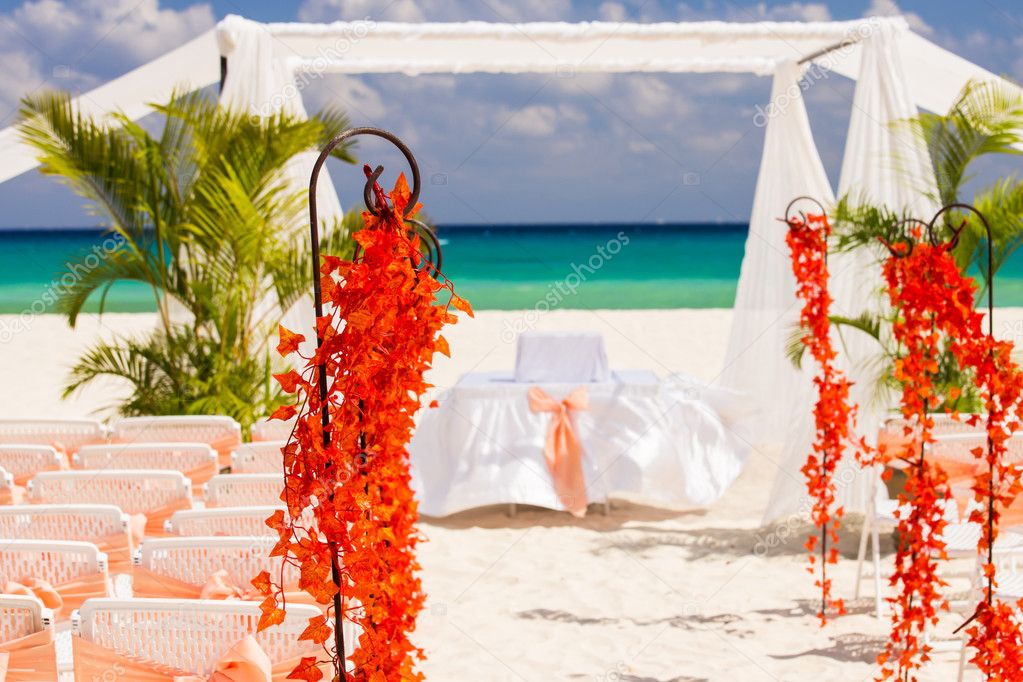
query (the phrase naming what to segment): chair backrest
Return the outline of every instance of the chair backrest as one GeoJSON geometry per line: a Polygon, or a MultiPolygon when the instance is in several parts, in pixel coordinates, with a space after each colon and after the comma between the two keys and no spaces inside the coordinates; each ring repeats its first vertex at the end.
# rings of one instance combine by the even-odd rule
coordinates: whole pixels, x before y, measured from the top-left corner
{"type": "MultiPolygon", "coordinates": [[[[978,447],[986,452],[987,444],[987,433],[979,432],[977,433],[956,433],[937,435],[934,442],[929,445],[930,451],[946,458],[970,462],[975,461],[980,461],[973,453],[978,447]]],[[[1017,433],[1006,440],[1007,454],[1009,459],[1013,461],[1023,461],[1023,433],[1017,433]]]]}
{"type": "Polygon", "coordinates": [[[184,472],[217,462],[217,452],[206,443],[117,443],[109,444],[83,446],[72,458],[73,467],[81,469],[110,469],[133,470],[143,469],[160,470],[171,470],[184,472]]]}
{"type": "Polygon", "coordinates": [[[122,533],[127,530],[128,518],[117,506],[82,504],[78,505],[20,505],[0,508],[0,538],[51,540],[87,540],[122,533]]]}
{"type": "Polygon", "coordinates": [[[69,452],[75,451],[82,445],[106,441],[106,431],[100,422],[92,419],[44,419],[1,418],[0,423],[0,442],[12,444],[24,444],[59,445],[69,452]]]}
{"type": "Polygon", "coordinates": [[[186,416],[159,416],[122,418],[114,422],[111,428],[112,441],[125,443],[156,442],[164,443],[179,442],[213,444],[234,439],[240,441],[241,428],[237,421],[227,416],[190,415],[186,416]]]}
{"type": "Polygon", "coordinates": [[[254,423],[250,430],[252,441],[286,441],[291,435],[297,419],[285,420],[277,420],[263,419],[254,423]]]}
{"type": "MultiPolygon", "coordinates": [[[[984,432],[984,414],[978,415],[980,420],[975,426],[970,424],[965,421],[973,415],[961,412],[958,419],[954,419],[951,415],[940,413],[932,415],[933,423],[932,435],[937,436],[960,434],[976,434],[984,432]]],[[[906,425],[912,423],[900,416],[888,419],[884,424],[884,428],[897,435],[904,434],[906,425]]]]}
{"type": "Polygon", "coordinates": [[[0,444],[0,467],[17,479],[31,476],[41,471],[59,469],[64,461],[62,455],[53,447],[49,445],[29,444],[0,444]]]}
{"type": "Polygon", "coordinates": [[[284,488],[283,474],[220,474],[210,479],[205,488],[205,502],[207,507],[241,506],[279,506],[281,502],[280,495],[284,488]]]}
{"type": "Polygon", "coordinates": [[[270,552],[277,542],[277,537],[263,536],[201,536],[146,539],[137,552],[136,565],[153,573],[196,585],[205,584],[208,578],[220,569],[226,571],[234,585],[244,589],[252,589],[251,580],[262,571],[267,570],[277,579],[281,579],[282,563],[285,583],[297,583],[299,575],[297,567],[289,563],[285,564],[281,557],[270,557],[270,552]]]}
{"type": "Polygon", "coordinates": [[[315,656],[322,653],[322,646],[298,640],[298,636],[307,626],[310,618],[320,615],[320,610],[312,605],[289,604],[283,623],[258,633],[256,627],[261,615],[258,602],[166,599],[92,599],[85,602],[73,617],[73,630],[76,635],[126,656],[135,657],[204,677],[211,674],[216,663],[230,648],[247,635],[252,635],[275,664],[302,656],[315,656]]]}
{"type": "Polygon", "coordinates": [[[181,472],[158,470],[83,470],[77,471],[42,472],[28,483],[28,498],[31,503],[58,504],[83,504],[92,503],[115,505],[128,514],[143,513],[168,505],[181,502],[191,503],[191,483],[181,472]]]}
{"type": "Polygon", "coordinates": [[[4,540],[0,554],[0,586],[10,581],[19,581],[31,578],[44,580],[54,585],[65,583],[84,577],[107,572],[107,557],[92,543],[73,541],[32,540],[4,540]]]}
{"type": "Polygon", "coordinates": [[[265,521],[278,509],[285,510],[280,506],[263,506],[233,507],[182,510],[175,512],[166,525],[166,532],[180,536],[266,536],[277,537],[277,533],[266,525],[265,521]]]}
{"type": "Polygon", "coordinates": [[[286,445],[288,441],[272,441],[268,440],[243,444],[238,446],[232,453],[231,462],[232,473],[280,473],[283,469],[283,459],[282,450],[286,445]]]}
{"type": "Polygon", "coordinates": [[[28,636],[52,627],[53,621],[51,612],[43,606],[42,602],[38,598],[31,596],[9,595],[0,594],[0,644],[19,638],[28,636]]]}

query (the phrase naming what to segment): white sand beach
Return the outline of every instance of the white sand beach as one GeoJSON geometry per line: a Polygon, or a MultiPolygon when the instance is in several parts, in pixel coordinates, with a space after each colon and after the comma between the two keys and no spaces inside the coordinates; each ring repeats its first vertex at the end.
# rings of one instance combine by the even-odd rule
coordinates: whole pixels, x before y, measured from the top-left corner
{"type": "MultiPolygon", "coordinates": [[[[550,510],[522,509],[512,519],[505,508],[488,508],[421,522],[426,541],[420,551],[428,602],[415,637],[428,654],[422,669],[432,680],[544,681],[869,680],[877,673],[874,659],[888,633],[888,622],[874,619],[869,581],[859,602],[851,600],[859,522],[851,517],[843,539],[843,559],[833,572],[837,594],[846,598],[849,614],[819,628],[813,590],[802,546],[807,526],[797,521],[768,528],[758,527],[775,468],[775,449],[755,449],[740,480],[710,509],[667,509],[644,506],[641,500],[616,500],[608,517],[595,510],[582,521],[550,510]]],[[[604,332],[612,367],[650,368],[661,375],[683,370],[710,381],[721,369],[731,313],[725,310],[672,310],[668,311],[555,311],[537,319],[538,330],[589,329],[604,332]]],[[[7,380],[1,406],[6,416],[84,416],[114,401],[117,389],[90,390],[63,402],[58,394],[67,368],[82,348],[99,335],[131,333],[146,329],[154,319],[148,315],[85,316],[72,332],[60,317],[45,315],[28,320],[3,348],[7,380]]],[[[501,330],[523,317],[521,312],[484,311],[449,330],[453,357],[436,367],[432,379],[442,388],[470,369],[509,369],[514,361],[514,344],[501,341],[501,330]]],[[[937,653],[921,680],[955,680],[958,652],[937,653]]],[[[1014,334],[1023,319],[1022,309],[1000,309],[997,315],[999,333],[1014,334]]],[[[937,634],[960,624],[959,615],[948,615],[937,634]]],[[[8,315],[0,320],[9,330],[16,320],[8,315]]]]}

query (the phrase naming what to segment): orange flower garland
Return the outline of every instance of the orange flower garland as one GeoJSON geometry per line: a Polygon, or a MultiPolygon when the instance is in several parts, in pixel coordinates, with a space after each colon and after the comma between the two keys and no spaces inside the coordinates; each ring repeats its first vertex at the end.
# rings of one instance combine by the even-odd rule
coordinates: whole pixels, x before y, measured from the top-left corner
{"type": "MultiPolygon", "coordinates": [[[[948,608],[939,590],[946,584],[937,576],[937,558],[945,558],[945,546],[941,539],[945,502],[951,495],[944,470],[924,458],[923,447],[933,441],[931,412],[944,401],[935,391],[931,377],[936,373],[939,342],[943,337],[961,366],[973,368],[988,416],[989,448],[974,452],[988,466],[977,475],[973,488],[976,501],[985,503],[988,514],[976,508],[969,519],[984,528],[978,550],[987,551],[997,534],[999,508],[1010,504],[1020,489],[1019,472],[1007,462],[1005,442],[1019,424],[1015,411],[1023,394],[1023,377],[1010,358],[1011,344],[996,341],[983,332],[983,315],[974,309],[975,282],[961,273],[950,252],[952,244],[904,243],[889,245],[892,255],[883,267],[890,297],[900,311],[893,326],[893,336],[906,350],[896,363],[896,376],[902,383],[903,415],[920,425],[912,434],[914,451],[922,454],[910,465],[906,496],[899,501],[913,504],[908,517],[900,519],[899,530],[902,538],[896,558],[896,571],[891,580],[900,590],[894,599],[893,634],[886,651],[879,657],[883,678],[908,675],[927,660],[928,648],[921,640],[926,623],[936,621],[937,608],[948,608]]],[[[1019,621],[1008,605],[993,602],[994,569],[989,554],[983,570],[988,582],[987,591],[972,620],[969,645],[978,651],[973,661],[992,680],[1018,680],[1023,667],[1019,621]]]]}
{"type": "MultiPolygon", "coordinates": [[[[413,430],[413,417],[429,384],[422,379],[436,352],[448,354],[447,341],[438,333],[444,325],[458,321],[448,306],[473,314],[467,303],[452,293],[448,305],[437,305],[437,293],[452,286],[438,281],[423,264],[418,238],[410,238],[402,215],[411,195],[403,175],[388,198],[377,184],[374,188],[379,214],[363,213],[365,227],[353,236],[360,248],[353,262],[325,255],[320,270],[323,301],[334,310],[316,321],[322,345],[306,366],[305,376],[294,370],[276,377],[285,390],[296,395],[296,404],[280,408],[273,416],[285,420],[299,414],[292,438],[284,449],[285,489],[281,496],[289,511],[277,513],[266,522],[281,535],[272,553],[299,567],[301,588],[328,606],[337,592],[331,573],[338,572],[343,615],[361,628],[358,644],[350,656],[355,669],[351,679],[384,682],[423,679],[413,666],[424,655],[408,639],[424,600],[415,556],[417,507],[410,486],[407,446],[413,430]],[[329,381],[326,404],[321,403],[314,375],[325,364],[329,381]],[[301,525],[302,513],[311,509],[316,522],[314,528],[301,525]],[[329,444],[324,445],[323,410],[329,409],[329,444]]],[[[264,573],[253,582],[265,595],[260,629],[283,621],[285,604],[279,578],[264,573]]],[[[332,605],[325,616],[314,618],[300,638],[322,644],[335,672],[344,668],[333,643],[332,605]]],[[[321,680],[323,661],[306,658],[289,679],[321,680]]],[[[285,356],[295,352],[304,337],[281,328],[280,353],[285,356]]]]}
{"type": "Polygon", "coordinates": [[[830,226],[825,215],[809,215],[804,219],[790,219],[786,237],[797,285],[796,294],[803,302],[800,317],[801,327],[806,331],[802,340],[820,367],[819,374],[813,379],[819,396],[814,407],[815,437],[812,451],[802,469],[813,504],[811,518],[821,531],[821,537],[809,536],[806,546],[810,554],[810,572],[815,573],[817,558],[814,553],[820,544],[820,574],[815,583],[821,590],[821,609],[818,614],[823,626],[829,606],[842,615],[844,608],[842,600],[831,596],[831,581],[827,575],[827,564],[836,564],[838,557],[838,536],[843,510],[835,505],[834,471],[844,449],[850,439],[855,410],[849,406],[850,383],[834,365],[836,354],[831,343],[829,313],[831,299],[828,289],[827,249],[830,226]]]}

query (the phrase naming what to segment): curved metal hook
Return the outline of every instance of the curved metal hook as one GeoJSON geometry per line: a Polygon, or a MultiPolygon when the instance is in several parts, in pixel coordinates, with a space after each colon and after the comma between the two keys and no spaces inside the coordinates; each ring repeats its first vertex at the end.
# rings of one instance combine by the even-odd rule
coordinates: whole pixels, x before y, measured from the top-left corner
{"type": "MultiPolygon", "coordinates": [[[[971,204],[961,203],[953,203],[944,206],[938,210],[927,226],[928,234],[931,244],[937,246],[939,242],[934,232],[934,228],[939,218],[953,210],[959,209],[969,211],[978,217],[983,225],[987,234],[989,250],[992,248],[992,230],[984,214],[971,204]]],[[[961,234],[967,223],[965,218],[957,228],[949,226],[952,231],[952,235],[948,242],[950,246],[954,248],[957,244],[961,234]]]]}
{"type": "MultiPolygon", "coordinates": [[[[309,186],[309,210],[312,251],[312,268],[315,316],[318,320],[323,314],[322,288],[319,273],[320,256],[316,193],[318,178],[326,160],[334,149],[345,140],[361,135],[373,135],[389,141],[402,152],[409,164],[412,174],[412,185],[410,201],[403,211],[403,218],[407,217],[418,203],[421,181],[419,167],[409,148],[395,135],[382,129],[371,127],[357,127],[345,130],[329,142],[321,151],[312,168],[309,186]]],[[[320,363],[318,369],[318,385],[324,447],[330,444],[330,409],[326,403],[328,392],[328,381],[326,363],[320,363]]],[[[341,680],[347,681],[348,677],[344,669],[345,653],[345,642],[340,620],[342,609],[339,589],[333,599],[335,614],[334,633],[336,654],[341,663],[341,680]]],[[[367,209],[376,216],[381,207],[375,205],[373,194],[374,185],[383,171],[383,166],[377,166],[368,177],[363,193],[367,209]]],[[[438,270],[440,261],[440,245],[432,230],[426,229],[432,238],[429,243],[430,266],[435,274],[438,270]],[[436,253],[436,264],[432,263],[436,253]]],[[[332,580],[339,588],[342,583],[336,558],[332,563],[332,580]]],[[[323,339],[317,324],[316,341],[318,350],[321,346],[323,339]]],[[[410,220],[417,231],[422,232],[420,221],[410,220]]],[[[337,557],[337,547],[331,542],[331,553],[337,557]]],[[[360,437],[360,447],[365,447],[364,440],[360,437]]]]}
{"type": "MultiPolygon", "coordinates": [[[[784,215],[784,219],[791,229],[793,222],[791,215],[792,208],[800,201],[808,201],[813,203],[819,208],[822,215],[826,215],[827,211],[823,204],[815,198],[807,195],[804,195],[793,198],[786,207],[784,215]]],[[[800,215],[805,223],[806,220],[806,214],[800,211],[800,215]]]]}
{"type": "Polygon", "coordinates": [[[410,219],[406,218],[405,222],[414,226],[410,233],[420,236],[420,252],[424,254],[426,260],[418,265],[418,269],[428,268],[429,274],[435,278],[439,273],[442,265],[442,252],[440,242],[433,228],[428,224],[417,219],[410,219]]]}
{"type": "Polygon", "coordinates": [[[928,223],[922,220],[912,217],[908,217],[899,220],[891,225],[892,232],[899,231],[902,242],[908,245],[906,252],[899,252],[893,248],[894,240],[890,242],[885,242],[885,246],[894,257],[900,258],[905,257],[912,253],[914,246],[914,241],[907,236],[904,227],[911,224],[915,224],[925,228],[928,228],[928,223]]]}

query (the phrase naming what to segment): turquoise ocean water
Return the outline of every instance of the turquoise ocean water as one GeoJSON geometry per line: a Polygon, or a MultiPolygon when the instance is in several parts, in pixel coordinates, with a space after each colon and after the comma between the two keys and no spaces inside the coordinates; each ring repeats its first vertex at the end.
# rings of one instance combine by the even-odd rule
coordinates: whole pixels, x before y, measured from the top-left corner
{"type": "MultiPolygon", "coordinates": [[[[747,234],[746,224],[610,224],[588,225],[563,225],[441,226],[438,231],[443,243],[443,272],[455,282],[457,291],[479,309],[530,309],[542,301],[556,308],[694,308],[731,307],[747,234]]],[[[0,230],[0,313],[18,313],[45,305],[64,276],[96,246],[103,244],[104,236],[100,230],[49,230],[0,230]]],[[[996,305],[1023,306],[1023,257],[1015,256],[1003,267],[996,285],[996,305]]],[[[108,311],[135,312],[152,310],[152,293],[142,285],[126,284],[113,288],[105,304],[108,311]]],[[[90,309],[96,310],[99,300],[91,302],[90,309]]]]}

